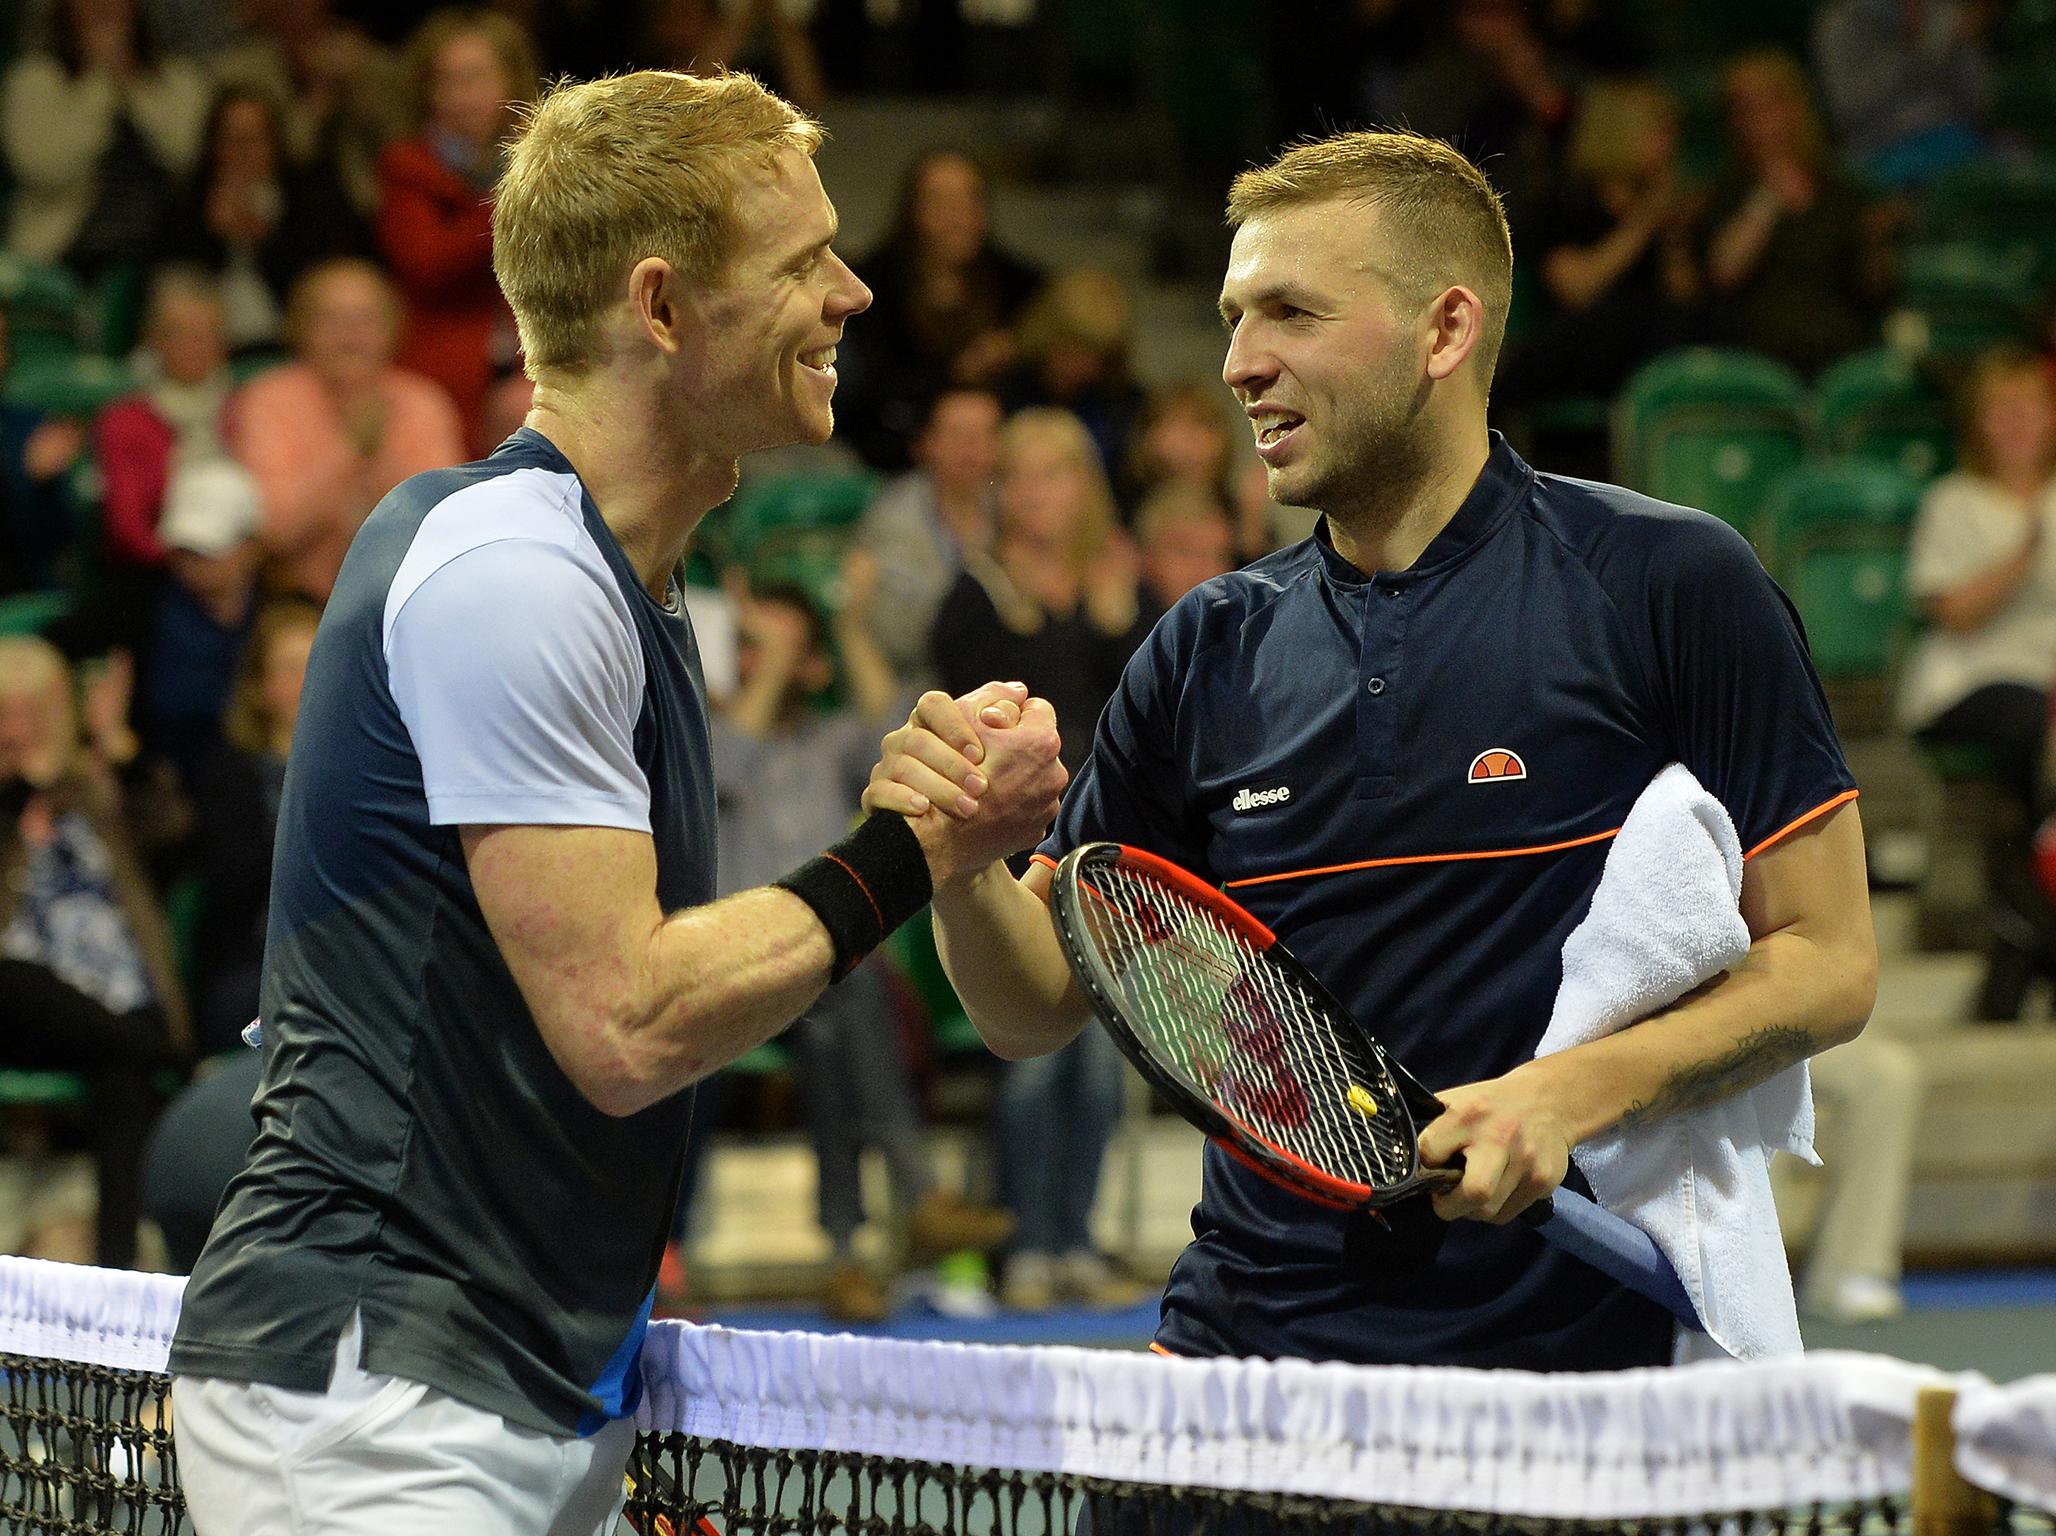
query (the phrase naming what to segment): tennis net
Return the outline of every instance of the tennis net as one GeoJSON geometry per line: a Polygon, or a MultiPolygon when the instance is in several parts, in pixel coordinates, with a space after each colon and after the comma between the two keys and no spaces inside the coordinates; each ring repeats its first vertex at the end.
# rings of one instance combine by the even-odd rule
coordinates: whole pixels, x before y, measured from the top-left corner
{"type": "MultiPolygon", "coordinates": [[[[626,1528],[653,1536],[927,1536],[1256,1536],[1260,1533],[1537,1532],[1889,1532],[2056,1532],[2056,1376],[2002,1386],[1878,1356],[1826,1352],[1777,1361],[1591,1375],[1362,1368],[1292,1362],[1176,1361],[1139,1353],[963,1345],[739,1331],[664,1323],[651,1328],[626,1528]],[[1924,1419],[1954,1433],[1915,1434],[1924,1419]]],[[[162,1372],[183,1283],[180,1279],[0,1258],[0,1531],[176,1533],[186,1528],[162,1372]]]]}

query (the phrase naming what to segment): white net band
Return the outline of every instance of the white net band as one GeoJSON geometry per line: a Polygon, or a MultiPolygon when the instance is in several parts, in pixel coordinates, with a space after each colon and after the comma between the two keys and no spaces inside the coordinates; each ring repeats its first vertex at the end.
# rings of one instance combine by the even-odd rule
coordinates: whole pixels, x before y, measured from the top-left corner
{"type": "MultiPolygon", "coordinates": [[[[1958,1464],[1971,1481],[2034,1508],[2056,1508],[2056,1376],[2003,1386],[1879,1356],[1837,1352],[1616,1373],[1560,1374],[1248,1361],[1176,1361],[1145,1353],[965,1345],[741,1331],[660,1321],[648,1333],[641,1427],[776,1449],[814,1449],[1161,1485],[1250,1490],[1517,1516],[1634,1519],[1849,1503],[1905,1494],[1912,1481],[1911,1428],[1919,1390],[1942,1385],[1957,1392],[1958,1464]]],[[[0,1352],[148,1371],[163,1371],[184,1280],[0,1257],[0,1352]]]]}

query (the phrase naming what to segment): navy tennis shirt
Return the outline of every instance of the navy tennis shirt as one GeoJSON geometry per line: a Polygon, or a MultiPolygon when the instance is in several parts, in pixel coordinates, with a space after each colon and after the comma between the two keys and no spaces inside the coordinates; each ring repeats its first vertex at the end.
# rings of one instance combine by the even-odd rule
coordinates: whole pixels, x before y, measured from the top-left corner
{"type": "MultiPolygon", "coordinates": [[[[1613,835],[1658,769],[1682,761],[1728,810],[1750,855],[1854,794],[1798,617],[1739,535],[1712,517],[1609,486],[1536,473],[1495,434],[1487,466],[1453,519],[1408,570],[1365,575],[1333,551],[1324,522],[1309,539],[1196,589],[1169,612],[1131,662],[1041,855],[1105,838],[1148,848],[1219,884],[1255,913],[1431,1089],[1499,1076],[1533,1057],[1560,985],[1562,944],[1587,911],[1613,835]]],[[[1385,1263],[1375,1243],[1343,1252],[1350,1218],[1286,1193],[1209,1146],[1193,1236],[1167,1283],[1158,1342],[1168,1352],[1551,1369],[1607,1369],[1669,1362],[1674,1327],[1667,1313],[1515,1226],[1458,1221],[1428,1263],[1385,1263]]]]}
{"type": "Polygon", "coordinates": [[[655,845],[657,898],[667,911],[712,900],[716,882],[713,780],[699,655],[685,613],[647,592],[568,462],[545,437],[523,428],[485,461],[412,477],[382,500],[352,544],[312,648],[280,813],[261,998],[265,1065],[253,1105],[257,1134],[187,1287],[170,1359],[173,1372],[324,1391],[342,1330],[361,1314],[365,1369],[419,1381],[534,1430],[587,1434],[636,1407],[640,1350],[682,1167],[690,1092],[616,1119],[593,1107],[555,1062],[485,921],[459,837],[462,825],[557,824],[645,830],[655,845]]]}

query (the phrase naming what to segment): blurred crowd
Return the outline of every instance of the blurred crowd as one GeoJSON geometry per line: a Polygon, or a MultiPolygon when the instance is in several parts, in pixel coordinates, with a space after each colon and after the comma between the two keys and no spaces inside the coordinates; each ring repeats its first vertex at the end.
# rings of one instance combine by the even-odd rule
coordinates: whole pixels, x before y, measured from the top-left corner
{"type": "MultiPolygon", "coordinates": [[[[1937,750],[1969,746],[2009,806],[1987,849],[2001,928],[1980,1014],[2015,1017],[2034,978],[2056,972],[2056,926],[2029,853],[2049,780],[2049,688],[2056,675],[2056,265],[2021,268],[2033,294],[1953,353],[1908,329],[1908,263],[1951,179],[1999,165],[2028,173],[2056,148],[2009,115],[2013,11],[1990,0],[1875,0],[1722,8],[1724,51],[1680,54],[1687,0],[1317,0],[1279,43],[1248,37],[1249,90],[1205,121],[1177,110],[1179,42],[1222,7],[1143,4],[1158,49],[1126,67],[1068,6],[593,0],[439,11],[345,0],[47,0],[18,18],[0,84],[6,279],[0,290],[0,630],[0,1075],[43,1072],[5,1091],[98,1161],[95,1216],[16,1224],[15,1246],[122,1265],[133,1260],[150,1121],[187,1075],[218,1058],[250,1070],[238,1034],[256,1013],[272,829],[308,646],[352,534],[387,490],[411,474],[484,454],[522,422],[530,390],[491,267],[490,200],[511,116],[556,72],[737,62],[815,111],[872,86],[948,92],[978,11],[1020,28],[1061,96],[1087,85],[1168,103],[1150,151],[1171,198],[1310,127],[1405,122],[1472,153],[1506,193],[1521,273],[1494,416],[1548,470],[1607,475],[1614,407],[1645,366],[1690,345],[1750,352],[1810,381],[1888,344],[1958,406],[1906,540],[1906,586],[1923,627],[1905,664],[1897,727],[1937,750]]],[[[834,443],[762,456],[696,543],[687,590],[717,711],[724,890],[761,882],[840,833],[883,732],[918,690],[1017,677],[1056,703],[1073,768],[1130,652],[1184,593],[1306,531],[1273,505],[1220,381],[1139,374],[1136,287],[1106,269],[1034,262],[993,226],[986,145],[912,152],[882,241],[851,258],[876,299],[842,341],[834,443]]],[[[886,1277],[860,1252],[863,1153],[883,1153],[899,1254],[1003,1251],[1006,1305],[1119,1304],[1140,1293],[1095,1247],[1088,1222],[1125,1097],[1119,1060],[1096,1030],[1046,1061],[982,1065],[994,1135],[969,1193],[942,1188],[923,1133],[950,1006],[917,932],[831,993],[782,1043],[797,1109],[818,1153],[831,1311],[851,1321],[883,1315],[886,1277]]],[[[734,1078],[703,1093],[702,1131],[766,1111],[734,1078]]],[[[1161,241],[1136,264],[1212,276],[1213,249],[1168,260],[1161,241]]]]}

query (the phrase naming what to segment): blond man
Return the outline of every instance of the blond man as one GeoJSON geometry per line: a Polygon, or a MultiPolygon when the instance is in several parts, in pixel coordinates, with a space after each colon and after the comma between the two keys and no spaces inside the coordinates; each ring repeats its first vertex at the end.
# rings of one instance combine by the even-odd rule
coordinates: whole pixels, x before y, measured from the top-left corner
{"type": "Polygon", "coordinates": [[[349,550],[312,653],[283,797],[262,1000],[265,1061],[252,1148],[191,1279],[172,1356],[182,1477],[200,1536],[290,1532],[592,1533],[612,1529],[639,1390],[637,1363],[690,1116],[689,1084],[780,1031],[951,875],[1033,842],[1064,781],[1048,709],[996,688],[1019,721],[986,760],[979,817],[922,827],[881,815],[777,884],[716,900],[708,729],[698,658],[674,576],[695,523],[732,492],[741,453],[830,435],[836,342],[870,294],[834,253],[835,215],[811,162],[821,129],[747,77],[644,73],[557,89],[524,120],[495,203],[495,259],[538,389],[528,423],[486,461],[412,478],[384,499],[349,550]]]}
{"type": "MultiPolygon", "coordinates": [[[[1500,202],[1480,172],[1447,146],[1408,134],[1358,133],[1302,145],[1236,180],[1228,205],[1235,236],[1218,306],[1229,335],[1223,377],[1248,416],[1273,500],[1323,513],[1312,538],[1198,587],[1175,605],[1131,662],[1038,863],[1017,883],[998,866],[942,883],[934,896],[940,949],[972,1019],[1003,1056],[1055,1050],[1088,1018],[1044,911],[1050,857],[1097,838],[1146,846],[1231,889],[1444,1099],[1421,1139],[1429,1164],[1465,1159],[1462,1181],[1433,1199],[1447,1233],[1403,1252],[1351,1219],[1283,1192],[1210,1149],[1194,1241],[1171,1274],[1156,1342],[1164,1351],[1569,1370],[1667,1363],[1675,1325],[1662,1309],[1552,1249],[1512,1219],[1566,1178],[1570,1147],[1611,1127],[1716,1100],[1857,1033],[1871,1008],[1876,969],[1854,792],[1795,616],[1740,537],[1710,517],[1610,487],[1536,473],[1487,427],[1487,399],[1511,289],[1512,253],[1500,202]],[[1740,906],[1754,941],[1745,964],[1632,1029],[1537,1061],[1561,972],[1563,942],[1590,904],[1613,832],[1659,768],[1685,763],[1730,812],[1747,853],[1740,906]]],[[[980,733],[933,697],[893,736],[869,800],[911,809],[910,791],[945,797],[965,771],[952,749],[980,733]]]]}

